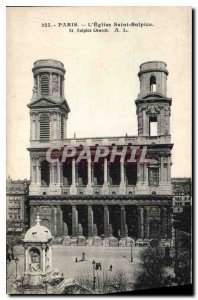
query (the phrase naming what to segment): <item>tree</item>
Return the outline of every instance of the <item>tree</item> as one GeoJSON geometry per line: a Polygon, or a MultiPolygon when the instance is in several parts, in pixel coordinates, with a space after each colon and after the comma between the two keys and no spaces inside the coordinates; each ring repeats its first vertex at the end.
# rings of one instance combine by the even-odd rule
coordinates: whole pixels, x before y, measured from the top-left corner
{"type": "Polygon", "coordinates": [[[163,287],[169,285],[169,280],[167,280],[168,274],[167,276],[167,271],[166,269],[171,267],[171,261],[165,257],[164,252],[160,247],[151,247],[151,246],[141,251],[140,256],[140,271],[135,275],[137,276],[135,280],[134,287],[136,289],[156,288],[163,287]]]}
{"type": "Polygon", "coordinates": [[[95,284],[95,289],[93,289],[93,276],[85,274],[82,273],[78,275],[76,281],[83,287],[85,287],[92,291],[96,294],[103,294],[119,292],[125,291],[127,290],[128,280],[124,272],[120,270],[119,270],[114,274],[110,274],[107,272],[98,272],[96,277],[95,284]]]}

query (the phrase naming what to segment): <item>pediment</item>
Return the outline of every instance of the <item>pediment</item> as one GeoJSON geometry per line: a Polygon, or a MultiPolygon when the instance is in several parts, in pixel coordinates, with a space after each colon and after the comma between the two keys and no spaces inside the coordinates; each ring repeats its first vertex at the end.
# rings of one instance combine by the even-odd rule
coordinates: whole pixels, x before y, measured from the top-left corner
{"type": "Polygon", "coordinates": [[[51,99],[42,97],[42,98],[36,100],[27,105],[30,108],[43,107],[56,106],[57,104],[56,102],[51,99]]]}
{"type": "Polygon", "coordinates": [[[68,104],[66,100],[67,99],[62,100],[61,102],[57,102],[53,100],[48,98],[43,97],[41,98],[36,100],[27,105],[30,108],[35,108],[52,107],[61,107],[68,112],[70,112],[70,109],[68,104]]]}

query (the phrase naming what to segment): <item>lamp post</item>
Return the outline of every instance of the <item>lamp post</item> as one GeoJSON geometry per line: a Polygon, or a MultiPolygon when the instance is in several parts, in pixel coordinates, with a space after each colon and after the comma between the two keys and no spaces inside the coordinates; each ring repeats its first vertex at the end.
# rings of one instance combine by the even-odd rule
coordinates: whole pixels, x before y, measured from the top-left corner
{"type": "Polygon", "coordinates": [[[131,262],[133,262],[133,250],[132,252],[133,241],[131,239],[130,243],[131,247],[131,262]]]}
{"type": "Polygon", "coordinates": [[[17,277],[17,270],[19,259],[18,257],[15,257],[16,269],[16,279],[17,277]]]}
{"type": "Polygon", "coordinates": [[[96,265],[95,260],[92,261],[93,269],[93,290],[95,290],[95,279],[96,281],[95,272],[95,263],[96,265]]]}

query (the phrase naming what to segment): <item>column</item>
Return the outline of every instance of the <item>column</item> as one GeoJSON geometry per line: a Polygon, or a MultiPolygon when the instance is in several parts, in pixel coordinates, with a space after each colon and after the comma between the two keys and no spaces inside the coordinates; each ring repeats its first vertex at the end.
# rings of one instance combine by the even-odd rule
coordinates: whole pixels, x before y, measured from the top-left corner
{"type": "Polygon", "coordinates": [[[108,169],[107,162],[107,158],[104,158],[104,184],[107,185],[108,177],[107,179],[108,175],[108,169]]]}
{"type": "Polygon", "coordinates": [[[140,182],[143,183],[144,179],[144,164],[142,163],[140,163],[140,182]]]}
{"type": "Polygon", "coordinates": [[[88,170],[88,185],[91,186],[92,184],[92,174],[91,170],[92,172],[91,167],[91,158],[88,158],[88,166],[87,164],[88,170]]]}
{"type": "Polygon", "coordinates": [[[56,211],[56,207],[51,207],[51,232],[53,236],[54,234],[54,237],[57,233],[57,222],[56,211]]]}
{"type": "Polygon", "coordinates": [[[72,205],[72,237],[77,237],[78,233],[78,212],[75,205],[72,205]]]}
{"type": "Polygon", "coordinates": [[[160,183],[163,183],[164,181],[164,175],[163,177],[164,167],[163,156],[161,156],[160,159],[160,183]]]}
{"type": "Polygon", "coordinates": [[[144,207],[144,217],[145,215],[144,220],[144,225],[145,223],[144,230],[145,228],[144,232],[144,235],[145,239],[149,239],[149,214],[148,216],[149,212],[149,207],[144,207]]]}
{"type": "Polygon", "coordinates": [[[25,250],[25,255],[24,266],[24,270],[25,272],[28,271],[29,264],[28,263],[28,249],[26,244],[24,248],[25,250]]]}
{"type": "Polygon", "coordinates": [[[42,245],[42,267],[44,273],[45,271],[45,245],[42,245]]]}
{"type": "Polygon", "coordinates": [[[60,172],[59,170],[60,178],[60,186],[63,186],[63,163],[59,162],[59,166],[60,172]]]}
{"type": "Polygon", "coordinates": [[[108,238],[109,236],[109,211],[108,206],[105,205],[104,208],[104,234],[105,238],[108,238]]]}
{"type": "Polygon", "coordinates": [[[121,222],[120,226],[121,230],[120,229],[121,238],[125,238],[127,236],[126,229],[126,215],[125,206],[123,205],[121,205],[121,222]]]}
{"type": "Polygon", "coordinates": [[[75,158],[73,158],[72,161],[72,185],[75,186],[76,184],[76,169],[75,162],[75,158]]]}
{"type": "Polygon", "coordinates": [[[143,207],[139,207],[137,208],[138,224],[138,237],[139,239],[143,239],[144,237],[144,212],[143,207]]]}
{"type": "Polygon", "coordinates": [[[94,184],[94,163],[95,162],[91,163],[91,180],[93,186],[94,184]]]}
{"type": "Polygon", "coordinates": [[[60,164],[61,164],[58,160],[57,162],[57,184],[60,185],[61,181],[61,168],[60,164]]]}
{"type": "Polygon", "coordinates": [[[167,159],[167,181],[170,185],[171,181],[171,156],[169,155],[167,159]]]}
{"type": "Polygon", "coordinates": [[[92,237],[93,235],[93,213],[92,206],[88,206],[88,238],[92,237]]]}
{"type": "Polygon", "coordinates": [[[57,234],[58,236],[62,236],[63,234],[63,217],[62,210],[60,206],[57,206],[56,212],[57,228],[57,234]]]}
{"type": "Polygon", "coordinates": [[[38,157],[36,161],[37,165],[37,177],[36,175],[37,179],[36,177],[37,183],[38,184],[36,185],[41,186],[41,167],[40,162],[38,157]]]}
{"type": "Polygon", "coordinates": [[[148,185],[148,167],[146,163],[145,162],[143,166],[144,170],[144,184],[148,185]]]}
{"type": "Polygon", "coordinates": [[[141,179],[140,181],[140,161],[137,161],[137,183],[140,183],[141,179]]]}
{"type": "Polygon", "coordinates": [[[124,161],[121,157],[120,160],[120,184],[124,184],[124,161]]]}
{"type": "Polygon", "coordinates": [[[77,182],[77,167],[76,163],[75,158],[72,158],[72,183],[70,189],[70,194],[77,194],[76,184],[77,182]]]}
{"type": "Polygon", "coordinates": [[[161,232],[161,238],[166,238],[167,234],[167,208],[165,207],[161,207],[161,225],[162,223],[161,232]]]}

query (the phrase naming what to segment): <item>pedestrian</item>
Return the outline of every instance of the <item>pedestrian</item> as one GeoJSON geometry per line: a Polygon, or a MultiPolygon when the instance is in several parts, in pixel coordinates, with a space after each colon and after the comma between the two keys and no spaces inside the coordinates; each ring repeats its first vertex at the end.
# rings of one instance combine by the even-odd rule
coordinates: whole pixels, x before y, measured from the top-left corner
{"type": "Polygon", "coordinates": [[[75,260],[76,264],[78,262],[77,258],[76,256],[75,260]]]}
{"type": "Polygon", "coordinates": [[[83,251],[82,256],[82,261],[85,261],[85,253],[83,251]]]}
{"type": "Polygon", "coordinates": [[[110,265],[109,271],[112,271],[112,265],[110,265]]]}
{"type": "Polygon", "coordinates": [[[96,263],[95,270],[98,270],[99,268],[98,263],[96,263]]]}
{"type": "Polygon", "coordinates": [[[100,261],[98,266],[100,271],[102,270],[101,264],[100,261]]]}

